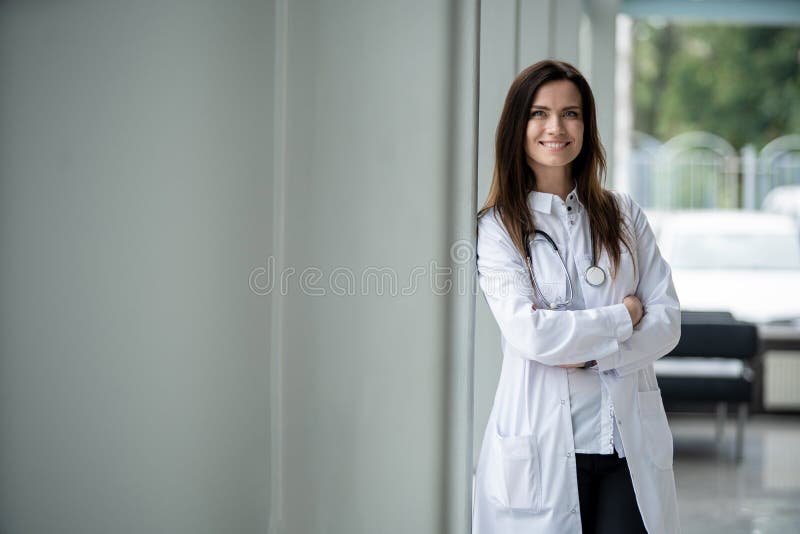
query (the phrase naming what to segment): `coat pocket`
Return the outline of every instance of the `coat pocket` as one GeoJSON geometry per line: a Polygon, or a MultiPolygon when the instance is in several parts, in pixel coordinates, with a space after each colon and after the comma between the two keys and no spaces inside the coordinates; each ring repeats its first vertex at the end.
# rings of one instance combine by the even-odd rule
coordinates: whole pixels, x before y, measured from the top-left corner
{"type": "Polygon", "coordinates": [[[507,437],[496,435],[497,453],[496,471],[493,475],[497,478],[494,486],[495,500],[504,508],[521,511],[532,512],[538,512],[541,507],[541,480],[538,449],[535,435],[530,435],[507,437]]]}
{"type": "Polygon", "coordinates": [[[668,423],[659,389],[651,391],[642,391],[638,393],[638,402],[644,440],[646,447],[643,453],[658,469],[671,469],[673,464],[673,438],[668,423]]]}

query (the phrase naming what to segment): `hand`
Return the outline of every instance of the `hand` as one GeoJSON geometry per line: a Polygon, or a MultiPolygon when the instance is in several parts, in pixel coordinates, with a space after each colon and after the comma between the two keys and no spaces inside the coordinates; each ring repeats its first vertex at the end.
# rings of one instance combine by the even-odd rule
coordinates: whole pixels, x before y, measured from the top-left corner
{"type": "Polygon", "coordinates": [[[597,365],[597,360],[591,360],[586,362],[574,364],[561,364],[556,366],[563,368],[589,368],[597,365]]]}
{"type": "Polygon", "coordinates": [[[644,309],[642,304],[639,298],[634,295],[630,295],[623,298],[623,303],[626,307],[630,315],[632,323],[634,327],[640,322],[644,314],[644,309]]]}

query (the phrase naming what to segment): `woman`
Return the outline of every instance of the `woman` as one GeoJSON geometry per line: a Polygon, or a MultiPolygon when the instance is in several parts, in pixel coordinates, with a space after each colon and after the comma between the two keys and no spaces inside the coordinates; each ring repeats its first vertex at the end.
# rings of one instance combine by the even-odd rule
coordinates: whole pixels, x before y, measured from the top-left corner
{"type": "Polygon", "coordinates": [[[543,60],[520,73],[510,88],[498,126],[494,176],[488,200],[479,214],[478,267],[480,284],[502,334],[503,365],[476,472],[473,530],[474,534],[529,533],[671,533],[679,531],[672,461],[672,440],[652,364],[676,345],[680,335],[680,310],[669,267],[661,257],[645,216],[629,196],[604,190],[605,158],[598,136],[594,98],[584,77],[571,64],[543,60]]]}

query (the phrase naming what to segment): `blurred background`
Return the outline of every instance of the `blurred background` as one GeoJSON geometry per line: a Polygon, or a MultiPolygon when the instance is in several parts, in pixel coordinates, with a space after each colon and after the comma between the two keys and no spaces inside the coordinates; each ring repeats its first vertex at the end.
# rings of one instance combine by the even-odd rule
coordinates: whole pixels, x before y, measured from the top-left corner
{"type": "Polygon", "coordinates": [[[665,256],[669,257],[685,313],[682,344],[659,364],[658,374],[675,439],[676,476],[684,532],[790,533],[800,529],[800,401],[798,183],[800,3],[792,0],[266,0],[60,1],[0,0],[0,533],[401,533],[462,534],[469,531],[473,466],[497,381],[501,357],[498,330],[474,281],[475,214],[490,184],[494,131],[509,83],[522,68],[545,57],[561,58],[580,66],[595,90],[601,134],[609,156],[608,186],[631,193],[646,209],[665,256]]]}
{"type": "Polygon", "coordinates": [[[800,58],[800,27],[795,16],[776,7],[745,14],[743,1],[728,10],[700,10],[694,14],[634,10],[617,18],[617,111],[627,118],[615,131],[619,145],[616,178],[647,211],[663,254],[669,259],[684,313],[684,334],[679,348],[656,365],[665,402],[670,412],[676,446],[676,470],[685,532],[788,532],[800,529],[800,464],[785,453],[800,446],[798,415],[800,411],[800,58]]]}

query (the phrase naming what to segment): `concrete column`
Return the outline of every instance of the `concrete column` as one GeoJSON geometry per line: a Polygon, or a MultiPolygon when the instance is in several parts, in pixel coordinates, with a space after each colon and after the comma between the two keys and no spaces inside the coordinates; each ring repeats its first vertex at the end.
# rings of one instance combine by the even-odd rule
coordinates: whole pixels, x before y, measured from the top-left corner
{"type": "MultiPolygon", "coordinates": [[[[631,179],[630,175],[634,125],[634,121],[632,45],[632,19],[627,16],[617,16],[614,98],[613,106],[614,110],[614,131],[612,147],[614,152],[609,152],[609,156],[612,160],[614,167],[614,173],[610,177],[614,188],[626,192],[631,192],[631,179]]],[[[642,203],[647,203],[649,199],[634,199],[642,203]]]]}
{"type": "Polygon", "coordinates": [[[281,435],[279,506],[273,532],[290,534],[323,532],[349,534],[467,532],[470,513],[470,322],[472,297],[451,269],[460,268],[468,281],[471,264],[450,251],[456,243],[474,241],[475,130],[477,3],[462,1],[377,2],[370,0],[339,2],[305,0],[288,2],[284,20],[286,80],[284,176],[275,177],[283,183],[284,267],[296,269],[282,298],[281,340],[282,406],[276,431],[281,435]]]}
{"type": "Polygon", "coordinates": [[[68,2],[0,2],[0,247],[2,254],[0,284],[0,532],[90,534],[266,532],[269,512],[269,349],[270,297],[256,294],[249,286],[249,272],[264,264],[272,245],[273,6],[271,2],[180,0],[153,2],[75,0],[68,2]]]}
{"type": "Polygon", "coordinates": [[[601,138],[606,150],[609,180],[607,185],[617,187],[613,180],[615,175],[614,163],[615,145],[615,81],[616,59],[615,43],[616,39],[616,17],[619,11],[620,0],[590,0],[586,5],[586,12],[589,18],[591,30],[591,56],[589,60],[589,70],[588,79],[593,91],[597,106],[598,118],[598,126],[601,138]]]}

